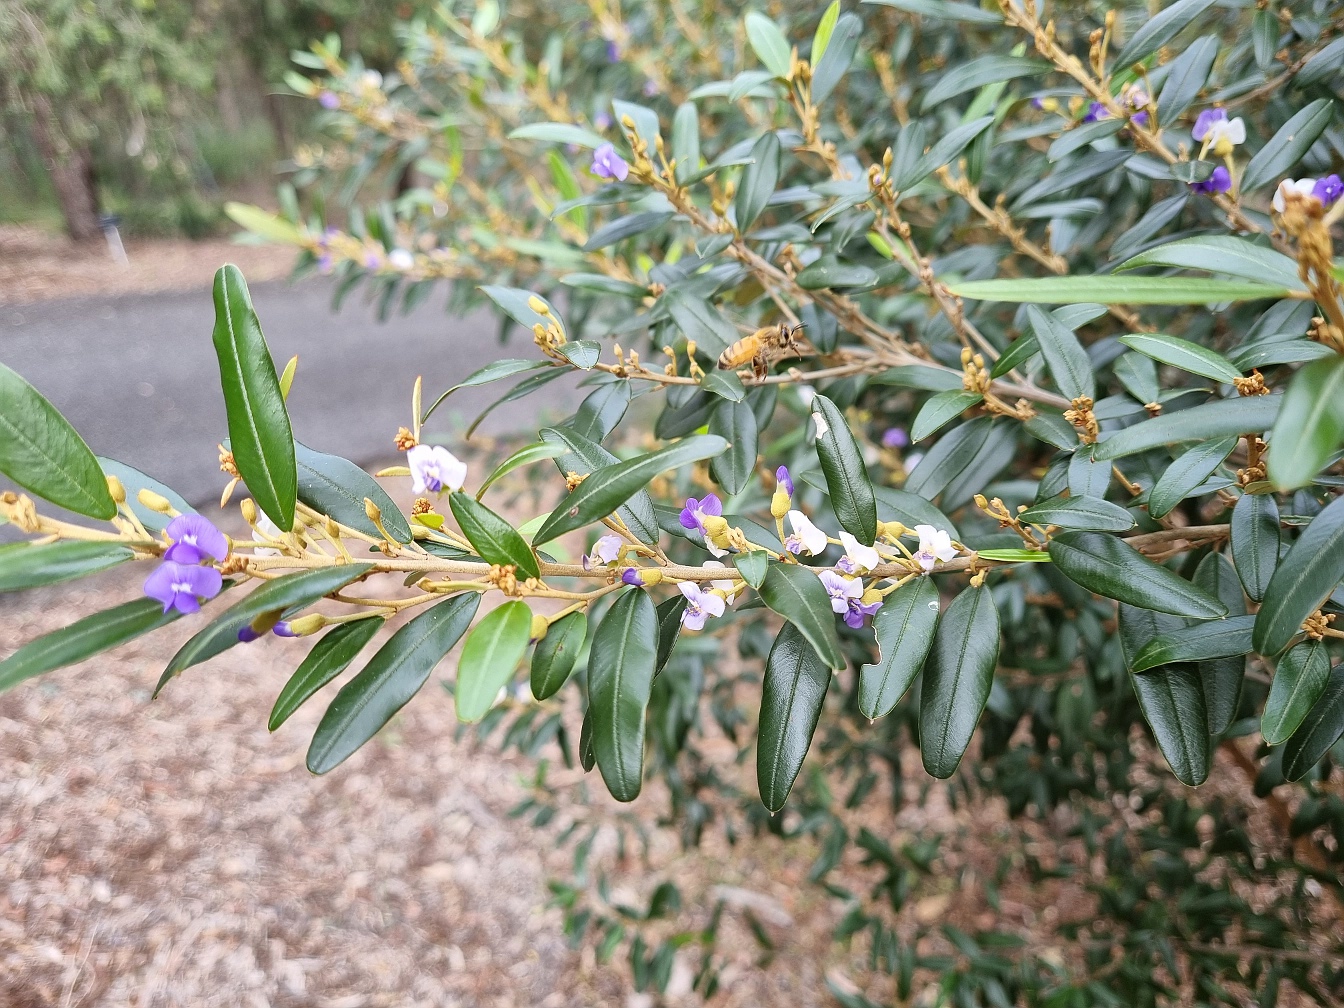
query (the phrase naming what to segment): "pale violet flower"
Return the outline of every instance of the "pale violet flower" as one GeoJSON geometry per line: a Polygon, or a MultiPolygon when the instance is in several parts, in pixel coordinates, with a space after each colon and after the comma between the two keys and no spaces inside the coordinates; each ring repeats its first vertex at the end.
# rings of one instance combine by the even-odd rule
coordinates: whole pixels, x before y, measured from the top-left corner
{"type": "Polygon", "coordinates": [[[388,255],[388,262],[391,267],[399,271],[404,272],[411,270],[415,264],[414,254],[408,250],[401,248],[395,248],[388,255]]]}
{"type": "MultiPolygon", "coordinates": [[[[717,579],[709,583],[711,587],[725,592],[725,599],[729,605],[734,605],[738,597],[745,588],[745,583],[731,579],[717,579]],[[732,590],[736,584],[737,591],[732,590]]],[[[727,569],[725,564],[717,560],[712,560],[703,562],[701,567],[727,569]]]]}
{"type": "Polygon", "coordinates": [[[228,538],[204,516],[194,513],[177,515],[166,527],[165,534],[172,543],[164,553],[164,560],[185,564],[197,564],[209,557],[219,562],[225,560],[229,553],[228,538]]]}
{"type": "Polygon", "coordinates": [[[1318,180],[1313,188],[1313,195],[1321,201],[1323,205],[1328,207],[1344,195],[1344,182],[1338,174],[1332,174],[1318,180]]]}
{"type": "Polygon", "coordinates": [[[615,150],[613,144],[607,143],[598,147],[594,152],[592,164],[590,169],[591,173],[601,178],[619,181],[624,181],[629,175],[629,165],[615,150]]]}
{"type": "Polygon", "coordinates": [[[1313,196],[1317,180],[1313,178],[1303,178],[1298,180],[1286,179],[1281,181],[1272,200],[1272,206],[1275,212],[1282,214],[1286,208],[1286,196],[1291,192],[1303,197],[1313,196]]]}
{"type": "Polygon", "coordinates": [[[841,530],[838,534],[846,554],[837,565],[840,569],[852,574],[873,570],[880,562],[880,556],[874,547],[861,544],[855,537],[846,531],[841,530]]]}
{"type": "Polygon", "coordinates": [[[784,544],[788,552],[795,554],[802,552],[814,555],[824,552],[827,547],[828,539],[826,533],[815,526],[803,512],[795,509],[789,511],[787,515],[794,534],[787,536],[784,544]]]}
{"type": "Polygon", "coordinates": [[[582,559],[583,568],[590,570],[599,565],[606,565],[615,562],[619,557],[624,542],[621,537],[614,535],[604,535],[598,539],[594,545],[592,553],[584,555],[582,559]]]}
{"type": "Polygon", "coordinates": [[[427,491],[437,493],[460,490],[466,480],[467,464],[459,460],[443,446],[416,445],[406,454],[413,481],[413,489],[416,494],[422,494],[427,491]]]}
{"type": "Polygon", "coordinates": [[[165,560],[151,573],[144,584],[144,594],[163,604],[164,614],[175,607],[179,613],[190,614],[199,611],[201,607],[201,600],[212,598],[222,590],[222,574],[217,568],[165,560]]]}
{"type": "Polygon", "coordinates": [[[958,552],[952,545],[949,532],[925,524],[914,527],[920,538],[919,548],[914,557],[926,572],[932,570],[937,562],[947,562],[956,557],[958,552]]]}
{"type": "Polygon", "coordinates": [[[1225,157],[1232,153],[1234,146],[1244,143],[1246,138],[1245,122],[1239,117],[1229,120],[1224,109],[1209,109],[1199,114],[1192,135],[1194,139],[1203,143],[1206,150],[1211,146],[1216,156],[1225,157]]]}
{"type": "Polygon", "coordinates": [[[697,631],[702,630],[708,618],[722,616],[726,607],[725,599],[710,591],[706,591],[692,582],[682,582],[677,586],[689,603],[682,614],[682,622],[685,629],[697,631]]]}
{"type": "Polygon", "coordinates": [[[838,614],[847,614],[851,600],[856,601],[862,597],[864,591],[862,582],[856,578],[848,578],[829,570],[824,570],[818,575],[831,601],[833,611],[838,614]]]}

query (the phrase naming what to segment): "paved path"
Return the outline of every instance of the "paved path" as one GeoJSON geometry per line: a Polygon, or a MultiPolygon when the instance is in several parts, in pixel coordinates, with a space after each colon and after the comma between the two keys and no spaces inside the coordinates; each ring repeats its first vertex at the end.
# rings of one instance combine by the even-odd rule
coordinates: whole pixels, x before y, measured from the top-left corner
{"type": "MultiPolygon", "coordinates": [[[[209,290],[71,299],[0,308],[0,360],[30,381],[64,413],[98,454],[114,457],[163,480],[196,505],[209,501],[222,487],[215,446],[227,432],[212,343],[213,307],[209,290]]],[[[379,323],[372,309],[352,293],[338,315],[330,311],[331,283],[315,279],[295,285],[277,282],[256,285],[251,292],[267,340],[278,364],[299,353],[298,375],[288,403],[297,439],[317,449],[341,454],[363,465],[389,460],[397,426],[410,423],[410,389],[416,374],[423,374],[426,402],[482,365],[499,357],[530,356],[534,348],[515,326],[507,344],[500,345],[496,318],[485,310],[460,319],[445,314],[441,294],[411,313],[379,323]]],[[[581,398],[574,378],[564,377],[524,400],[500,408],[481,427],[483,433],[517,432],[570,412],[581,398]]],[[[432,419],[428,430],[461,432],[474,416],[510,386],[508,381],[456,393],[432,419]]]]}

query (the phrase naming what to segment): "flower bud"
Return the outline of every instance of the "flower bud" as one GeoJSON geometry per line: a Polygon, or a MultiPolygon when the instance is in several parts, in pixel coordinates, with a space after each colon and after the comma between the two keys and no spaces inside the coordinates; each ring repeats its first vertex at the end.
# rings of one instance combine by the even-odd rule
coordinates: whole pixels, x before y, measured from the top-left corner
{"type": "Polygon", "coordinates": [[[113,499],[118,505],[126,502],[126,492],[124,487],[120,480],[115,476],[111,475],[107,475],[106,480],[109,492],[113,499]]]}
{"type": "Polygon", "coordinates": [[[255,502],[250,498],[245,498],[240,505],[240,510],[245,521],[250,525],[255,525],[258,517],[255,502]]]}
{"type": "Polygon", "coordinates": [[[364,507],[367,517],[376,524],[381,522],[381,509],[369,498],[364,498],[364,507]]]}
{"type": "Polygon", "coordinates": [[[729,527],[728,521],[721,516],[711,515],[703,515],[702,520],[706,536],[710,538],[716,538],[726,534],[729,527]]]}
{"type": "Polygon", "coordinates": [[[791,500],[790,495],[781,488],[777,488],[774,492],[771,501],[771,505],[770,509],[772,517],[778,519],[782,519],[790,509],[791,505],[791,500]]]}
{"type": "Polygon", "coordinates": [[[542,640],[546,635],[550,626],[548,618],[541,614],[534,614],[532,618],[530,634],[531,640],[535,642],[542,640]]]}
{"type": "Polygon", "coordinates": [[[146,488],[141,488],[137,494],[137,499],[144,506],[156,512],[167,514],[174,511],[172,504],[163,496],[146,488]]]}
{"type": "Polygon", "coordinates": [[[550,315],[550,309],[544,301],[535,295],[530,295],[527,303],[529,308],[538,314],[544,317],[550,315]]]}
{"type": "Polygon", "coordinates": [[[292,636],[301,637],[313,634],[327,625],[327,618],[319,613],[310,613],[293,620],[288,621],[288,627],[292,636]]]}
{"type": "Polygon", "coordinates": [[[881,602],[884,597],[880,590],[873,588],[867,588],[860,598],[861,604],[869,605],[877,602],[881,602]]]}
{"type": "Polygon", "coordinates": [[[642,568],[640,572],[641,579],[646,586],[656,585],[663,580],[663,575],[661,570],[657,568],[642,568]]]}

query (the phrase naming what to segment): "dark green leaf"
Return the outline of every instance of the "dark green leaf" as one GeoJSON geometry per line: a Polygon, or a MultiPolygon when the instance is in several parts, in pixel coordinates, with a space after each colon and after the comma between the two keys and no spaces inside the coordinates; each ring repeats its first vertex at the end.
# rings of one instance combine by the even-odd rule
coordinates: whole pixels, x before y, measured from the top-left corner
{"type": "Polygon", "coordinates": [[[711,474],[716,482],[730,495],[736,495],[746,487],[755,469],[757,459],[758,435],[755,414],[747,403],[721,400],[710,417],[709,434],[721,437],[728,445],[727,450],[713,457],[710,463],[711,474]]]}
{"type": "Polygon", "coordinates": [[[1238,616],[1205,622],[1159,635],[1148,642],[1132,660],[1131,671],[1137,674],[1167,664],[1205,660],[1246,654],[1251,650],[1251,632],[1254,621],[1254,616],[1238,616]]]}
{"type": "MultiPolygon", "coordinates": [[[[1142,711],[1152,730],[1162,752],[1177,779],[1188,786],[1197,786],[1207,779],[1210,763],[1210,748],[1204,696],[1195,666],[1175,665],[1131,677],[1142,711]]],[[[1163,614],[1122,604],[1120,608],[1120,639],[1127,667],[1147,642],[1156,636],[1179,626],[1179,622],[1163,614]]]]}
{"type": "Polygon", "coordinates": [[[1290,490],[1308,484],[1344,440],[1344,357],[1338,354],[1309,363],[1293,376],[1269,439],[1268,476],[1278,490],[1290,490]]]}
{"type": "Polygon", "coordinates": [[[1216,598],[1167,569],[1151,561],[1122,540],[1100,532],[1068,531],[1055,536],[1049,544],[1048,551],[1058,569],[1070,579],[1089,591],[1140,608],[1200,619],[1217,619],[1227,615],[1227,608],[1216,598]]]}
{"type": "Polygon", "coordinates": [[[1094,454],[1096,458],[1113,460],[1164,445],[1185,441],[1195,441],[1263,431],[1270,428],[1278,413],[1282,399],[1280,395],[1270,395],[1211,401],[1191,408],[1169,413],[1144,421],[1105,437],[1098,443],[1094,454]]]}
{"type": "Polygon", "coordinates": [[[701,382],[701,388],[708,392],[734,402],[741,402],[746,396],[746,391],[741,380],[735,371],[716,369],[707,371],[701,382]]]}
{"type": "Polygon", "coordinates": [[[1050,64],[1039,60],[1016,56],[986,55],[955,66],[943,72],[934,85],[925,92],[921,106],[921,111],[927,111],[935,105],[957,95],[991,84],[1026,76],[1038,75],[1053,69],[1050,64]]]}
{"type": "Polygon", "coordinates": [[[944,779],[952,776],[970,742],[990,692],[999,649],[999,617],[991,592],[985,588],[967,587],[957,596],[939,622],[925,669],[920,699],[920,746],[925,769],[931,776],[944,779]]]}
{"type": "Polygon", "coordinates": [[[383,625],[385,621],[380,618],[366,618],[336,626],[318,641],[282,689],[270,714],[268,725],[269,731],[275,731],[304,703],[320,689],[342,673],[383,625]]]}
{"type": "Polygon", "coordinates": [[[1314,518],[1277,566],[1265,591],[1263,604],[1257,616],[1254,638],[1255,651],[1271,657],[1282,651],[1300,630],[1303,623],[1337,587],[1344,575],[1344,497],[1337,497],[1314,518]]]}
{"type": "MultiPolygon", "coordinates": [[[[569,451],[556,459],[560,473],[564,475],[572,471],[586,476],[601,468],[615,464],[620,460],[601,446],[579,436],[567,428],[543,428],[540,433],[543,443],[564,445],[569,451]]],[[[647,492],[641,489],[616,511],[617,515],[640,541],[648,545],[657,544],[660,532],[652,501],[647,492]]]]}
{"type": "Polygon", "coordinates": [[[583,252],[591,252],[600,250],[616,244],[624,240],[655,229],[671,219],[674,214],[670,211],[645,211],[619,218],[604,225],[592,234],[583,247],[583,252]]]}
{"type": "Polygon", "coordinates": [[[599,444],[617,425],[625,414],[631,399],[630,385],[628,381],[619,380],[602,384],[585,398],[568,424],[578,435],[599,444]]]}
{"type": "Polygon", "coordinates": [[[963,389],[963,381],[960,373],[952,370],[924,365],[904,365],[887,369],[873,376],[870,380],[870,384],[883,385],[894,385],[938,392],[963,389]]]}
{"type": "Polygon", "coordinates": [[[539,577],[538,562],[531,548],[510,523],[459,490],[450,496],[450,508],[464,535],[483,560],[496,565],[513,565],[521,576],[539,577]]]}
{"type": "MultiPolygon", "coordinates": [[[[822,395],[815,395],[811,405],[817,432],[817,451],[837,518],[843,528],[864,544],[872,544],[875,540],[877,519],[875,495],[857,442],[842,412],[830,399],[822,395]]],[[[818,650],[825,658],[826,650],[818,646],[818,650]]]]}
{"type": "Polygon", "coordinates": [[[1181,338],[1162,334],[1139,333],[1119,337],[1120,341],[1135,350],[1157,360],[1188,372],[1222,382],[1232,382],[1241,376],[1241,372],[1220,354],[1181,338]]]}
{"type": "Polygon", "coordinates": [[[1331,669],[1328,650],[1323,641],[1305,640],[1287,651],[1279,660],[1261,718],[1261,732],[1267,744],[1274,745],[1280,744],[1292,737],[1326,688],[1331,669]]]}
{"type": "Polygon", "coordinates": [[[322,717],[309,748],[306,763],[311,773],[324,774],[340,764],[367,742],[420,690],[437,664],[459,640],[470,624],[479,604],[480,596],[473,591],[439,602],[401,627],[375,654],[368,664],[340,690],[322,717]]]}
{"type": "Polygon", "coordinates": [[[799,286],[805,290],[822,290],[835,287],[869,287],[875,285],[879,279],[877,272],[868,266],[840,262],[831,258],[822,258],[812,263],[799,272],[796,279],[799,286]]]}
{"type": "Polygon", "coordinates": [[[699,349],[716,356],[738,339],[737,331],[710,301],[678,288],[673,288],[664,294],[659,303],[665,305],[674,322],[688,340],[695,341],[699,349]]]}
{"type": "Polygon", "coordinates": [[[1219,50],[1219,38],[1215,35],[1206,35],[1196,40],[1179,56],[1170,63],[1168,73],[1157,101],[1159,126],[1168,128],[1178,121],[1182,113],[1194,102],[1207,82],[1219,50]]]}
{"type": "Polygon", "coordinates": [[[510,681],[528,646],[532,620],[531,610],[524,601],[514,600],[504,603],[487,614],[467,635],[458,664],[455,700],[457,716],[461,722],[478,723],[493,705],[499,693],[510,681]]]}
{"type": "Polygon", "coordinates": [[[776,638],[766,662],[762,693],[757,754],[758,789],[763,803],[772,813],[782,809],[801,768],[815,730],[831,677],[831,669],[821,660],[805,635],[793,623],[786,623],[776,638]]]}
{"type": "MultiPolygon", "coordinates": [[[[1117,271],[1149,266],[1165,266],[1197,269],[1228,275],[1242,279],[1275,284],[1294,290],[1304,290],[1295,261],[1282,253],[1239,237],[1228,235],[1203,235],[1184,239],[1158,246],[1131,258],[1117,266],[1117,271]]],[[[1173,337],[1152,336],[1153,339],[1169,339],[1173,337]]],[[[1126,343],[1130,337],[1121,337],[1126,343]]],[[[1179,341],[1188,346],[1188,341],[1179,341]]]]}
{"type": "Polygon", "coordinates": [[[523,359],[502,359],[480,368],[466,379],[442,393],[422,416],[422,422],[427,420],[434,411],[449,395],[461,388],[479,386],[524,372],[550,366],[546,361],[523,359]]]}
{"type": "Polygon", "coordinates": [[[1051,162],[1059,161],[1083,147],[1113,135],[1126,125],[1126,120],[1117,118],[1105,118],[1088,123],[1084,123],[1066,131],[1059,138],[1052,142],[1047,152],[1047,159],[1051,162]]]}
{"type": "MultiPolygon", "coordinates": [[[[1245,656],[1238,655],[1199,661],[1197,668],[1204,694],[1209,735],[1215,737],[1221,735],[1229,728],[1237,713],[1246,666],[1245,656]]],[[[1222,601],[1233,618],[1245,617],[1247,608],[1241,585],[1230,561],[1223,554],[1210,552],[1201,560],[1195,573],[1194,582],[1222,601]]]]}
{"type": "Polygon", "coordinates": [[[582,612],[572,612],[551,624],[545,637],[537,642],[530,666],[530,683],[532,692],[537,701],[545,700],[554,695],[566,682],[573,670],[581,651],[587,632],[587,616],[582,612]]]}
{"type": "Polygon", "coordinates": [[[815,570],[795,564],[779,563],[770,565],[759,589],[760,596],[766,605],[797,627],[824,663],[834,670],[845,668],[845,660],[841,649],[830,599],[815,570]]]}
{"type": "Polygon", "coordinates": [[[1005,352],[994,362],[991,372],[991,377],[998,378],[1025,364],[1040,351],[1040,344],[1034,335],[1030,333],[1024,333],[1011,343],[1005,352]]]}
{"type": "Polygon", "coordinates": [[[646,710],[650,696],[658,648],[658,624],[656,610],[646,590],[631,588],[620,596],[596,628],[590,653],[588,670],[593,752],[609,792],[619,801],[632,801],[641,791],[646,710]]]}
{"type": "Polygon", "coordinates": [[[43,545],[16,543],[0,548],[0,593],[23,590],[83,577],[109,568],[132,558],[135,554],[131,549],[113,542],[65,540],[43,545]]]}
{"type": "Polygon", "coordinates": [[[1059,496],[1028,508],[1017,516],[1024,523],[1056,526],[1067,529],[1118,532],[1126,531],[1134,526],[1135,522],[1130,512],[1119,506],[1103,499],[1084,496],[1059,496]]]}
{"type": "MultiPolygon", "coordinates": [[[[565,342],[557,348],[557,352],[577,368],[584,370],[591,369],[597,362],[600,356],[601,344],[594,340],[579,340],[565,342]]],[[[643,296],[644,289],[639,288],[636,296],[643,296]]]]}
{"type": "Polygon", "coordinates": [[[1149,513],[1155,518],[1165,517],[1172,509],[1204,483],[1207,478],[1214,473],[1239,443],[1235,436],[1208,441],[1182,454],[1169,465],[1150,492],[1148,504],[1149,513]]]}
{"type": "Polygon", "coordinates": [[[1157,402],[1161,394],[1155,363],[1151,357],[1133,351],[1122,354],[1112,365],[1114,375],[1131,395],[1142,405],[1157,402]]]}
{"type": "Polygon", "coordinates": [[[1230,527],[1232,553],[1236,569],[1247,595],[1257,602],[1261,601],[1278,563],[1281,539],[1278,507],[1272,495],[1243,493],[1234,507],[1230,527]]]}
{"type": "Polygon", "coordinates": [[[934,144],[932,148],[915,163],[910,173],[892,182],[899,189],[908,189],[939,168],[955,160],[965,148],[993,123],[994,116],[984,116],[956,126],[934,144]]]}
{"type": "Polygon", "coordinates": [[[505,476],[519,468],[547,459],[556,458],[570,451],[564,444],[539,442],[527,445],[513,453],[500,463],[481,485],[474,497],[479,501],[490,486],[505,476]]]}
{"type": "Polygon", "coordinates": [[[1248,193],[1267,183],[1276,181],[1297,164],[1328,126],[1334,113],[1333,101],[1321,97],[1305,106],[1288,120],[1248,163],[1242,177],[1239,188],[1242,193],[1248,193]]]}
{"type": "Polygon", "coordinates": [[[983,400],[982,394],[962,391],[948,391],[938,393],[928,399],[916,416],[911,428],[911,441],[918,442],[932,434],[965,411],[983,400]]]}
{"type": "Polygon", "coordinates": [[[955,476],[965,471],[985,443],[994,423],[990,417],[980,417],[958,425],[941,438],[909,473],[905,487],[906,491],[926,499],[937,496],[955,476]]]}
{"type": "Polygon", "coordinates": [[[1023,422],[1023,428],[1035,438],[1058,449],[1066,451],[1078,447],[1077,431],[1062,414],[1043,406],[1038,405],[1036,414],[1023,422]]]}
{"type": "Polygon", "coordinates": [[[595,765],[596,759],[593,744],[592,709],[590,705],[586,710],[581,726],[579,745],[579,756],[580,764],[585,773],[590,772],[595,765]]]}
{"type": "Polygon", "coordinates": [[[780,143],[775,133],[770,131],[761,136],[752,149],[751,156],[754,162],[746,166],[734,202],[737,228],[740,233],[746,233],[764,209],[778,182],[780,155],[780,143]]]}
{"type": "Polygon", "coordinates": [[[225,265],[216,273],[213,292],[216,316],[213,337],[224,394],[231,448],[237,468],[260,509],[284,532],[292,529],[298,484],[293,435],[271,354],[262,333],[243,274],[234,265],[225,265]]]}
{"type": "Polygon", "coordinates": [[[1214,0],[1180,0],[1147,20],[1129,40],[1116,57],[1112,65],[1117,70],[1126,70],[1133,64],[1141,61],[1167,43],[1188,26],[1212,4],[1214,0]]]}
{"type": "Polygon", "coordinates": [[[1104,498],[1109,486],[1112,473],[1110,462],[1096,460],[1093,456],[1092,445],[1080,445],[1070,458],[1068,472],[1068,485],[1071,496],[1081,497],[1104,498]]]}
{"type": "Polygon", "coordinates": [[[679,106],[673,118],[671,137],[672,156],[676,163],[676,175],[679,180],[683,180],[691,174],[699,170],[701,157],[700,152],[698,111],[694,102],[687,101],[679,106]]]}
{"type": "Polygon", "coordinates": [[[1066,398],[1072,400],[1082,397],[1095,398],[1095,387],[1091,363],[1085,350],[1073,332],[1052,314],[1043,311],[1035,305],[1028,305],[1027,316],[1055,383],[1066,398]]]}
{"type": "Polygon", "coordinates": [[[149,532],[161,532],[172,520],[171,516],[151,509],[139,502],[137,495],[142,488],[164,497],[175,510],[182,514],[196,513],[194,509],[178,494],[170,488],[136,469],[118,461],[100,456],[96,459],[106,476],[114,476],[120,481],[126,492],[126,503],[149,532]]]}
{"type": "Polygon", "coordinates": [[[658,627],[658,647],[654,673],[655,677],[661,672],[670,658],[682,629],[682,616],[688,604],[687,597],[678,593],[665,600],[655,608],[658,627]]]}
{"type": "Polygon", "coordinates": [[[826,100],[850,67],[863,29],[863,20],[853,13],[846,13],[840,16],[819,59],[815,57],[811,81],[811,99],[814,105],[818,105],[826,100]]]}
{"type": "Polygon", "coordinates": [[[1285,779],[1290,782],[1300,779],[1318,763],[1344,732],[1344,666],[1335,666],[1330,672],[1325,689],[1305,717],[1298,730],[1285,745],[1283,759],[1283,771],[1285,779]]]}
{"type": "Polygon", "coordinates": [[[342,524],[381,540],[382,534],[367,514],[365,499],[371,500],[380,510],[383,527],[397,542],[408,543],[412,540],[411,530],[405,516],[379,484],[360,467],[342,457],[318,452],[296,442],[295,447],[298,487],[298,500],[318,512],[329,516],[342,524]]]}
{"type": "Polygon", "coordinates": [[[769,565],[769,559],[768,554],[760,550],[753,550],[732,555],[733,562],[744,581],[754,589],[759,589],[764,581],[769,565]]]}
{"type": "Polygon", "coordinates": [[[919,577],[898,589],[888,597],[872,620],[878,651],[877,664],[861,666],[858,703],[860,713],[871,719],[883,717],[894,708],[921,670],[933,642],[940,606],[939,593],[931,578],[919,577]]]}
{"type": "Polygon", "coordinates": [[[943,512],[922,497],[910,492],[883,486],[875,486],[879,519],[884,522],[897,521],[912,529],[919,524],[927,524],[948,531],[953,539],[960,539],[960,535],[951,521],[943,512]]]}

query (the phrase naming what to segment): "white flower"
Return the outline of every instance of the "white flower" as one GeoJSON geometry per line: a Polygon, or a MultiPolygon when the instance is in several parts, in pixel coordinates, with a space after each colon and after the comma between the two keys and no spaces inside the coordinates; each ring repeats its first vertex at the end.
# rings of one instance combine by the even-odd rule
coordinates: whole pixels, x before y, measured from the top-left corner
{"type": "Polygon", "coordinates": [[[919,549],[913,556],[921,565],[925,571],[931,571],[937,562],[947,562],[956,557],[958,552],[952,545],[949,532],[925,524],[914,527],[920,538],[919,549]]]}
{"type": "Polygon", "coordinates": [[[683,625],[686,629],[696,631],[703,629],[705,623],[708,618],[722,616],[725,610],[725,600],[711,591],[705,591],[692,582],[680,582],[677,587],[688,600],[688,604],[681,617],[683,625]]]}
{"type": "MultiPolygon", "coordinates": [[[[711,587],[725,592],[725,599],[729,605],[734,605],[738,596],[746,589],[745,583],[731,579],[716,579],[710,583],[711,587]],[[733,591],[735,584],[737,590],[733,591]]],[[[703,562],[702,567],[726,569],[726,565],[717,559],[703,562]]]]}
{"type": "Polygon", "coordinates": [[[407,461],[411,470],[414,493],[454,491],[460,490],[464,484],[467,472],[467,465],[442,446],[431,446],[421,444],[411,449],[407,454],[407,461]]]}
{"type": "Polygon", "coordinates": [[[878,552],[874,547],[861,544],[856,538],[846,531],[839,531],[839,537],[845,549],[846,559],[849,563],[849,569],[842,566],[849,573],[858,573],[862,570],[869,571],[877,567],[880,562],[880,557],[878,552]]]}
{"type": "Polygon", "coordinates": [[[831,600],[833,611],[839,614],[848,613],[850,599],[857,600],[863,595],[863,585],[860,579],[844,577],[830,570],[825,570],[820,573],[819,577],[831,600]]]}
{"type": "Polygon", "coordinates": [[[618,559],[624,542],[621,537],[614,535],[606,535],[599,538],[594,545],[592,553],[583,556],[582,563],[585,569],[593,569],[594,566],[611,564],[618,559]]]}
{"type": "MultiPolygon", "coordinates": [[[[264,543],[281,537],[283,533],[275,523],[263,513],[258,515],[251,535],[253,540],[259,543],[264,543]]],[[[266,546],[260,546],[253,549],[253,556],[281,556],[280,550],[266,546]]]]}
{"type": "Polygon", "coordinates": [[[825,551],[829,540],[825,533],[814,525],[803,512],[795,509],[788,512],[787,517],[793,529],[793,534],[787,537],[784,545],[790,553],[806,552],[810,555],[816,555],[825,551]]]}
{"type": "Polygon", "coordinates": [[[1286,196],[1291,192],[1303,197],[1314,195],[1313,190],[1318,180],[1311,178],[1304,178],[1295,180],[1287,179],[1281,181],[1272,200],[1272,206],[1274,211],[1280,214],[1284,213],[1286,208],[1286,196]]]}
{"type": "Polygon", "coordinates": [[[415,264],[415,259],[413,253],[408,250],[401,248],[395,248],[388,254],[388,261],[391,266],[398,271],[405,272],[411,270],[415,264]]]}
{"type": "Polygon", "coordinates": [[[1234,146],[1244,143],[1246,138],[1246,132],[1244,123],[1241,116],[1230,120],[1218,120],[1211,123],[1203,141],[1207,146],[1211,146],[1215,154],[1221,158],[1231,154],[1234,146]]]}

